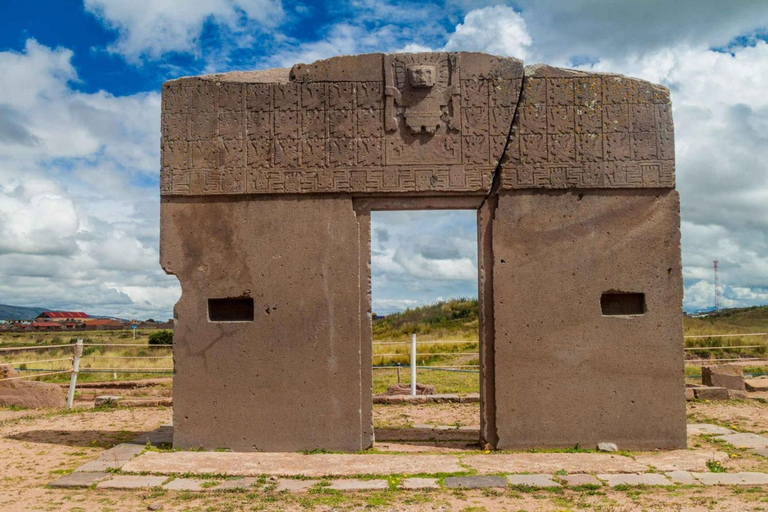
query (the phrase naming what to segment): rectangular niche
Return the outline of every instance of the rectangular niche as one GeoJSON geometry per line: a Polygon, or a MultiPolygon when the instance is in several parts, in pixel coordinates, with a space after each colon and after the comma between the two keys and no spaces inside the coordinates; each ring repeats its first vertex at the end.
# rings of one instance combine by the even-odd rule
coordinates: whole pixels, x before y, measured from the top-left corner
{"type": "Polygon", "coordinates": [[[214,298],[208,299],[208,313],[209,321],[216,322],[252,322],[254,319],[254,302],[253,298],[247,297],[239,298],[214,298]]]}
{"type": "Polygon", "coordinates": [[[646,312],[645,299],[644,293],[624,292],[604,292],[601,297],[601,303],[602,315],[608,316],[642,315],[646,312]]]}

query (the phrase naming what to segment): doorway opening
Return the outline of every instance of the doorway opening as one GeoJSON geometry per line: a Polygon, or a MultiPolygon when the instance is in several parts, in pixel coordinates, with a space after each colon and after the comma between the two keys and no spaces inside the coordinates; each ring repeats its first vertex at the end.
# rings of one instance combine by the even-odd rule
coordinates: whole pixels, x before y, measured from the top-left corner
{"type": "Polygon", "coordinates": [[[375,410],[377,402],[400,404],[400,399],[387,397],[404,396],[402,405],[380,407],[374,414],[375,437],[377,442],[391,441],[415,443],[476,445],[479,439],[480,419],[480,336],[478,294],[478,218],[476,209],[448,210],[372,210],[370,214],[372,338],[372,379],[375,410]],[[441,400],[433,407],[411,407],[414,392],[417,402],[441,400]]]}

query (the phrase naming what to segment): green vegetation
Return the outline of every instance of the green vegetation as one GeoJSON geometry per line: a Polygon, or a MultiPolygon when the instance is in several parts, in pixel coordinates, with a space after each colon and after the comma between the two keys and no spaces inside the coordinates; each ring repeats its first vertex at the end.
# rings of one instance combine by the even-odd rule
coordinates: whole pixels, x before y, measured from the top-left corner
{"type": "Polygon", "coordinates": [[[402,341],[407,341],[411,334],[417,334],[418,338],[424,340],[477,340],[479,327],[478,318],[478,303],[477,299],[460,298],[412,309],[373,321],[373,340],[402,341]]]}
{"type": "Polygon", "coordinates": [[[173,331],[169,330],[159,330],[153,332],[149,335],[148,342],[151,345],[173,345],[173,331]]]}
{"type": "Polygon", "coordinates": [[[729,309],[703,317],[694,318],[690,317],[684,317],[684,332],[686,336],[705,336],[700,338],[686,338],[686,348],[705,347],[719,347],[714,350],[689,350],[686,354],[688,358],[703,359],[717,359],[766,357],[768,353],[768,337],[762,336],[736,336],[723,338],[715,337],[707,337],[709,335],[762,333],[768,332],[768,306],[757,306],[757,307],[729,309]],[[728,348],[732,347],[760,345],[758,347],[745,349],[728,348]]]}

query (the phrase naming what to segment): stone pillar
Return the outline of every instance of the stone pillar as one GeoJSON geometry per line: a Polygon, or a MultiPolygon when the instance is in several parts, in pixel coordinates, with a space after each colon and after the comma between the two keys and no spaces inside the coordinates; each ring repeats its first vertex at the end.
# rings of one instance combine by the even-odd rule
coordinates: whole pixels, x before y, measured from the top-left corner
{"type": "Polygon", "coordinates": [[[493,226],[493,280],[495,351],[495,422],[499,449],[595,447],[598,442],[613,442],[621,449],[639,450],[682,448],[686,446],[682,324],[681,319],[682,297],[678,197],[676,191],[548,191],[501,192],[493,226]]]}
{"type": "Polygon", "coordinates": [[[359,254],[360,233],[351,198],[284,198],[255,201],[165,199],[162,204],[162,265],[179,278],[183,292],[175,310],[174,446],[180,448],[228,448],[239,451],[359,450],[371,447],[370,347],[361,347],[371,339],[360,331],[369,318],[361,308],[361,280],[359,254]],[[217,299],[229,299],[230,303],[211,303],[217,299]]]}

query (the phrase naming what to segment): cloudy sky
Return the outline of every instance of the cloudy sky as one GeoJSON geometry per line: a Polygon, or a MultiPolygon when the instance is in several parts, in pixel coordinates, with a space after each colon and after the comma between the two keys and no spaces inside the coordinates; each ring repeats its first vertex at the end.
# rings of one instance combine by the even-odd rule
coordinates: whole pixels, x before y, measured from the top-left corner
{"type": "MultiPolygon", "coordinates": [[[[70,309],[128,317],[169,317],[180,292],[176,278],[164,275],[158,264],[160,84],[182,75],[284,66],[338,55],[377,51],[475,50],[561,66],[614,71],[662,83],[671,89],[675,115],[678,185],[682,198],[685,307],[690,311],[712,306],[712,259],[719,258],[726,307],[768,303],[768,2],[697,0],[526,0],[503,2],[465,0],[429,1],[348,0],[295,2],[275,0],[50,0],[22,1],[0,0],[0,303],[70,309]]],[[[476,252],[474,212],[414,213],[376,213],[373,228],[374,309],[385,313],[450,296],[476,296],[476,252]]]]}

